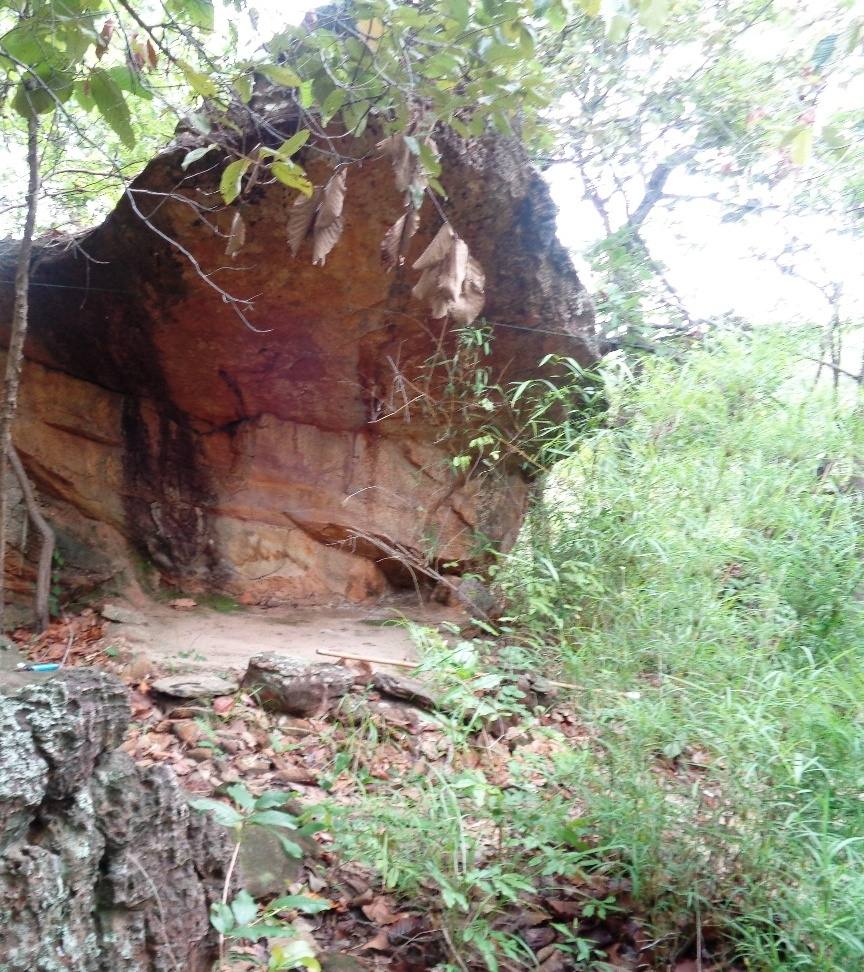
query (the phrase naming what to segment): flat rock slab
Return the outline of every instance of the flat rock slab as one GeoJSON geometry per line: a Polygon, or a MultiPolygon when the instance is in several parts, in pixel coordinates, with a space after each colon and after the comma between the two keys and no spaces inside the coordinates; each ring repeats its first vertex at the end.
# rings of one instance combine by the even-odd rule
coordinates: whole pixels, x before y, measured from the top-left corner
{"type": "Polygon", "coordinates": [[[142,625],[147,624],[147,618],[140,612],[128,607],[122,605],[106,603],[102,608],[100,612],[101,616],[107,620],[117,623],[136,625],[142,625]]]}
{"type": "Polygon", "coordinates": [[[434,710],[439,708],[439,702],[436,696],[421,682],[410,677],[382,672],[376,672],[372,678],[372,686],[380,693],[425,709],[434,710]]]}
{"type": "Polygon", "coordinates": [[[195,699],[226,695],[230,695],[238,690],[238,683],[234,680],[227,677],[201,673],[189,673],[178,675],[168,676],[159,679],[152,684],[152,689],[159,693],[181,699],[195,699]]]}
{"type": "Polygon", "coordinates": [[[248,668],[242,682],[243,689],[254,696],[262,706],[297,717],[308,717],[324,711],[336,699],[348,692],[354,683],[354,673],[338,665],[322,663],[310,663],[302,659],[266,652],[250,659],[248,668]]]}

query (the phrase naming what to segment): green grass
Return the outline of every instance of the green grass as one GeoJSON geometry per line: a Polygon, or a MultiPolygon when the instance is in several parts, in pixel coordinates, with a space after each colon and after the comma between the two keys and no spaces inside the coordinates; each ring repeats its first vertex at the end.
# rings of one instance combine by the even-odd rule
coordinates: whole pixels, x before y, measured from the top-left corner
{"type": "MultiPolygon", "coordinates": [[[[499,579],[513,609],[494,650],[497,665],[543,669],[584,687],[571,700],[591,735],[590,745],[560,747],[552,775],[559,792],[578,794],[578,804],[522,781],[500,790],[477,770],[405,782],[400,799],[370,797],[341,839],[347,852],[376,864],[393,886],[411,894],[434,885],[444,896],[454,935],[476,940],[478,921],[490,920],[524,884],[579,868],[600,868],[628,877],[635,906],[673,943],[707,920],[728,936],[737,959],[756,971],[846,972],[864,967],[864,656],[863,494],[845,487],[864,448],[864,421],[854,402],[834,404],[801,364],[802,338],[767,332],[752,339],[725,342],[689,353],[683,365],[651,360],[637,378],[619,378],[610,385],[612,420],[583,440],[580,450],[557,468],[543,508],[533,513],[517,550],[501,564],[499,579]],[[497,827],[500,856],[490,856],[484,840],[489,827],[497,827]],[[817,474],[825,459],[834,462],[828,477],[817,474]]],[[[466,663],[426,636],[433,664],[467,699],[492,661],[466,663]]],[[[519,700],[502,684],[488,704],[519,712],[519,700]]],[[[470,732],[458,717],[452,720],[453,746],[465,746],[470,732]]]]}

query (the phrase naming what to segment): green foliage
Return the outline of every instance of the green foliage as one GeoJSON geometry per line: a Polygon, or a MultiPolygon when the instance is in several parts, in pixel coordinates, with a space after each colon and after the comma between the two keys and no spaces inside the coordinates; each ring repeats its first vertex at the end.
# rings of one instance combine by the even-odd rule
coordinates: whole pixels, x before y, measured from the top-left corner
{"type": "MultiPolygon", "coordinates": [[[[229,901],[237,857],[236,850],[225,876],[222,899],[212,904],[210,911],[210,923],[220,936],[220,968],[225,957],[225,942],[233,943],[232,957],[249,958],[241,943],[253,944],[263,939],[279,939],[270,948],[268,972],[305,968],[312,972],[320,972],[321,966],[312,947],[304,940],[297,937],[290,917],[298,913],[312,915],[331,909],[332,903],[322,898],[295,894],[278,897],[262,905],[243,888],[229,901]]],[[[291,801],[292,794],[279,791],[268,791],[256,797],[245,785],[239,783],[226,787],[226,795],[231,802],[202,798],[189,802],[196,811],[209,814],[215,822],[231,830],[238,850],[242,844],[248,826],[269,829],[279,839],[288,857],[302,857],[301,847],[286,835],[285,830],[307,836],[321,828],[316,822],[306,822],[281,808],[291,801]]],[[[303,816],[310,819],[314,817],[314,808],[310,808],[303,816]]]]}
{"type": "MultiPolygon", "coordinates": [[[[864,498],[853,481],[864,443],[861,402],[837,403],[811,380],[813,335],[764,331],[744,339],[707,342],[680,361],[643,361],[638,376],[610,364],[606,382],[612,407],[604,427],[588,431],[548,479],[544,502],[532,515],[517,549],[502,561],[497,581],[512,605],[497,644],[447,640],[417,629],[424,679],[439,680],[451,767],[376,786],[359,804],[334,810],[333,834],[344,855],[377,867],[387,887],[413,897],[435,890],[444,925],[460,953],[488,966],[531,964],[513,939],[497,931],[502,914],[555,875],[625,878],[635,905],[675,956],[699,927],[721,928],[738,960],[763,972],[844,972],[864,963],[858,916],[864,907],[861,780],[864,625],[862,549],[864,498]],[[506,785],[460,760],[477,746],[477,730],[498,718],[551,741],[552,763],[511,761],[506,785]],[[515,680],[524,671],[557,672],[575,687],[568,701],[587,730],[584,742],[571,745],[527,708],[515,680]]],[[[593,944],[573,936],[573,960],[592,968],[593,944]]],[[[620,902],[601,898],[585,908],[611,910],[620,902]]]]}
{"type": "Polygon", "coordinates": [[[623,376],[615,395],[617,420],[587,439],[577,454],[558,469],[542,509],[500,578],[513,603],[510,637],[588,689],[577,700],[584,719],[597,730],[596,748],[562,756],[557,779],[583,794],[586,824],[623,866],[638,900],[649,908],[661,933],[699,913],[724,922],[753,969],[842,971],[864,962],[858,917],[864,904],[860,834],[864,825],[860,780],[864,613],[861,606],[863,498],[849,481],[864,446],[864,423],[855,403],[838,407],[810,382],[799,352],[809,353],[810,340],[766,332],[748,341],[730,340],[690,353],[682,365],[652,360],[638,378],[623,376]],[[837,471],[833,479],[818,472],[828,459],[837,471]]]}

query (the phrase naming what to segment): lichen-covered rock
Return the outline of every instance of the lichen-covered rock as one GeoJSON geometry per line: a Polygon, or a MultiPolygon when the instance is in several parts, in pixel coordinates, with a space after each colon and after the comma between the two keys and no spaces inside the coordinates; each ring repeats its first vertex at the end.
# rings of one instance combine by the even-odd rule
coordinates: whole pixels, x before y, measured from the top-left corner
{"type": "MultiPolygon", "coordinates": [[[[591,304],[555,231],[556,213],[547,189],[516,140],[492,137],[468,142],[441,132],[443,209],[486,273],[484,316],[493,334],[490,355],[459,371],[457,332],[411,294],[418,274],[410,268],[441,226],[440,208],[427,204],[404,266],[386,274],[380,265],[379,242],[404,209],[389,160],[374,148],[379,135],[369,129],[357,145],[340,140],[347,154],[364,161],[348,170],[343,236],[323,266],[313,266],[307,245],[292,259],[285,237],[286,218],[295,196],[277,181],[261,181],[235,205],[198,217],[195,204],[217,196],[221,162],[213,155],[184,172],[180,166],[195,138],[187,133],[151,162],[131,186],[161,237],[147,227],[124,199],[105,222],[68,247],[51,242],[34,255],[28,348],[15,435],[20,454],[63,534],[86,539],[103,555],[92,576],[131,562],[130,548],[173,584],[225,590],[248,601],[333,597],[359,601],[412,581],[412,563],[456,563],[460,572],[483,564],[485,550],[514,542],[530,490],[518,462],[502,462],[501,476],[466,476],[452,460],[466,450],[476,367],[493,383],[509,384],[539,375],[538,361],[557,352],[589,365],[598,356],[591,304]],[[256,298],[249,329],[168,237],[193,256],[210,280],[241,298],[256,298]],[[225,269],[225,235],[236,212],[246,221],[246,243],[233,268],[225,269]]],[[[317,185],[331,177],[329,154],[310,144],[300,159],[317,185]]],[[[12,279],[17,246],[0,246],[0,278],[12,279]]],[[[295,124],[282,105],[266,123],[275,137],[295,124]]],[[[13,288],[0,285],[0,327],[9,316],[13,288]]]]}
{"type": "Polygon", "coordinates": [[[95,669],[73,668],[43,683],[27,685],[17,696],[21,711],[39,751],[50,766],[46,795],[51,798],[61,798],[71,795],[91,777],[96,763],[101,754],[120,745],[129,722],[130,710],[125,688],[116,678],[95,669]]]}
{"type": "Polygon", "coordinates": [[[350,689],[354,682],[354,674],[341,666],[323,663],[310,663],[302,659],[271,653],[262,653],[250,659],[242,684],[243,689],[254,696],[262,706],[297,717],[307,717],[321,712],[350,689]]]}
{"type": "Polygon", "coordinates": [[[220,892],[228,849],[225,832],[190,811],[183,793],[170,771],[160,766],[141,771],[127,755],[115,750],[128,723],[128,706],[122,684],[104,673],[74,668],[0,699],[0,959],[1,972],[202,972],[211,964],[213,942],[208,920],[208,905],[220,892]]]}
{"type": "Polygon", "coordinates": [[[237,691],[238,683],[232,678],[206,673],[188,673],[180,675],[165,676],[155,681],[152,685],[152,689],[156,692],[176,698],[189,700],[207,698],[220,695],[229,695],[237,691]]]}

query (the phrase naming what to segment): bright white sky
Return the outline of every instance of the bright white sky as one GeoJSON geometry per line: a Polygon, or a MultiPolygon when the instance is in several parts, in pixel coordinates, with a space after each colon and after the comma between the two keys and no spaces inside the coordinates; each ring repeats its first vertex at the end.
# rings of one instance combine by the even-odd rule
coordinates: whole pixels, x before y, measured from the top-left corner
{"type": "MultiPolygon", "coordinates": [[[[791,234],[813,242],[813,277],[838,276],[846,282],[846,306],[859,309],[864,303],[864,241],[837,236],[825,219],[813,216],[792,221],[765,214],[737,223],[722,223],[722,208],[712,202],[691,202],[681,208],[675,223],[663,212],[655,211],[644,230],[654,256],[669,267],[669,276],[694,316],[710,318],[729,310],[755,324],[791,321],[824,321],[829,311],[825,300],[813,286],[781,273],[771,262],[759,258],[759,254],[779,252],[791,234]]],[[[594,209],[583,201],[578,171],[571,164],[552,167],[545,175],[559,210],[559,236],[570,250],[588,288],[593,284],[582,254],[603,235],[594,209]]],[[[286,23],[299,23],[306,10],[318,5],[312,0],[258,0],[256,6],[262,35],[267,35],[286,23]]],[[[671,177],[667,191],[692,195],[710,193],[718,188],[679,173],[671,177]]],[[[237,27],[252,40],[254,33],[244,22],[237,27]]]]}

